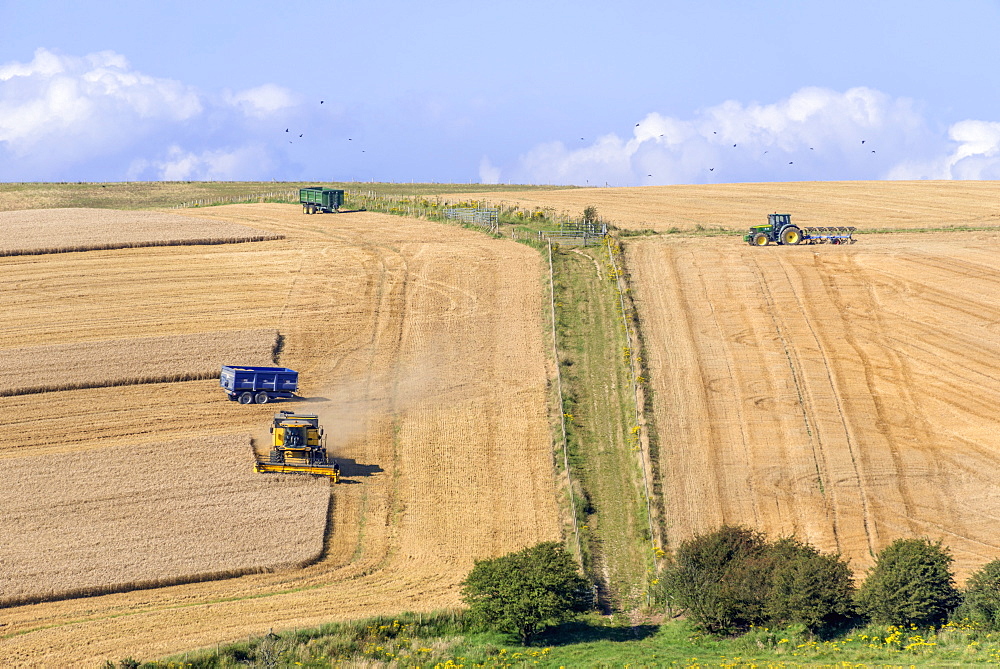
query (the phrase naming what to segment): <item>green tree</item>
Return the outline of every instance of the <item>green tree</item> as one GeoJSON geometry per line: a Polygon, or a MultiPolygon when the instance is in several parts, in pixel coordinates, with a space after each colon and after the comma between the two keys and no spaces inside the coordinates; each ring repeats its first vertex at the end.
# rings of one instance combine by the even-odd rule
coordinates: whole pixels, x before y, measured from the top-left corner
{"type": "Polygon", "coordinates": [[[963,601],[953,614],[956,619],[966,619],[980,624],[992,630],[1000,629],[1000,559],[988,563],[971,575],[968,579],[963,594],[963,601]]]}
{"type": "Polygon", "coordinates": [[[875,623],[884,624],[929,626],[940,623],[960,603],[960,594],[956,588],[950,566],[953,560],[950,551],[939,542],[932,542],[927,539],[898,539],[878,553],[875,564],[868,572],[857,596],[858,608],[875,623]]]}
{"type": "Polygon", "coordinates": [[[763,534],[741,527],[725,526],[709,534],[697,536],[680,544],[663,576],[666,590],[673,603],[685,610],[694,623],[703,630],[718,634],[730,634],[764,621],[768,586],[768,573],[767,544],[763,534]]]}
{"type": "Polygon", "coordinates": [[[590,205],[585,207],[583,211],[583,222],[588,224],[592,224],[598,222],[598,214],[597,209],[594,205],[590,205]]]}
{"type": "Polygon", "coordinates": [[[545,542],[518,552],[492,559],[477,561],[463,584],[463,600],[468,604],[472,618],[491,629],[510,634],[516,634],[525,645],[544,629],[572,619],[590,606],[590,589],[586,580],[579,575],[577,565],[558,543],[545,542]]]}
{"type": "Polygon", "coordinates": [[[855,589],[849,565],[838,555],[823,554],[814,547],[790,538],[780,540],[771,546],[769,552],[772,563],[771,587],[766,608],[768,623],[775,626],[782,626],[795,623],[803,625],[810,633],[820,632],[852,615],[855,589]]]}
{"type": "Polygon", "coordinates": [[[813,633],[819,632],[851,615],[853,608],[854,587],[849,566],[837,555],[824,555],[813,547],[791,538],[768,542],[763,534],[741,527],[725,526],[715,531],[681,543],[663,575],[664,590],[671,603],[682,608],[699,628],[715,634],[731,634],[745,630],[752,625],[780,626],[797,623],[813,633]]]}

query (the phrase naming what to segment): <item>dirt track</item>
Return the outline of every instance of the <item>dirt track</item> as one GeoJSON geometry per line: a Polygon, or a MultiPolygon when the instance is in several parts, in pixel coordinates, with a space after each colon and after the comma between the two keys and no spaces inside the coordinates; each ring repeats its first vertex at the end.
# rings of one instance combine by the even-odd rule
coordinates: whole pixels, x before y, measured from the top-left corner
{"type": "Polygon", "coordinates": [[[725,523],[746,524],[776,536],[794,534],[826,551],[841,551],[858,571],[872,564],[872,554],[898,537],[923,536],[943,540],[954,552],[959,579],[1000,555],[1000,429],[1000,375],[995,364],[1000,354],[1000,264],[996,252],[1000,233],[872,234],[853,246],[751,247],[732,238],[662,238],[629,242],[627,249],[655,395],[665,507],[671,543],[725,523]]]}
{"type": "MultiPolygon", "coordinates": [[[[546,403],[546,360],[538,322],[542,307],[539,256],[529,248],[453,227],[375,214],[304,216],[296,205],[235,205],[196,212],[288,236],[285,240],[213,247],[167,247],[1,259],[2,272],[25,288],[0,295],[4,313],[15,311],[24,317],[6,324],[0,340],[7,347],[273,327],[285,337],[280,362],[301,372],[305,400],[289,407],[321,413],[347,482],[333,489],[332,533],[324,560],[300,570],[5,609],[0,626],[0,657],[4,664],[89,665],[127,656],[148,658],[268,631],[405,610],[431,610],[458,604],[458,584],[475,560],[559,536],[546,403]]],[[[199,434],[264,431],[275,406],[242,406],[225,400],[215,380],[0,397],[0,416],[47,416],[47,421],[27,421],[20,435],[0,430],[0,457],[101,449],[121,443],[149,443],[199,434]]]]}

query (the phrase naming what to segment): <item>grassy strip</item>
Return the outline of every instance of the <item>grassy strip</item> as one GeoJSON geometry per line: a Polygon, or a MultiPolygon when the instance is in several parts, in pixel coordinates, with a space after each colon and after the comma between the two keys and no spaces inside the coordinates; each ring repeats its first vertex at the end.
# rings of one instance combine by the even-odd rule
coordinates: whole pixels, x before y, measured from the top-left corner
{"type": "Polygon", "coordinates": [[[620,314],[620,302],[607,249],[603,246],[580,249],[559,249],[553,253],[559,358],[564,385],[563,412],[566,417],[568,450],[573,474],[580,487],[577,499],[585,567],[599,585],[599,600],[607,611],[631,610],[645,605],[646,586],[653,565],[642,478],[636,455],[635,405],[626,336],[620,314]]]}
{"type": "Polygon", "coordinates": [[[123,661],[117,666],[219,668],[250,666],[310,667],[349,666],[454,667],[563,667],[572,666],[601,667],[757,667],[924,667],[990,665],[1000,662],[1000,635],[964,625],[950,625],[934,630],[868,626],[827,641],[810,639],[798,631],[759,628],[740,638],[718,639],[697,634],[682,620],[659,625],[616,626],[596,617],[550,630],[535,646],[523,647],[502,636],[476,630],[460,611],[444,611],[427,614],[404,614],[281,632],[150,662],[123,661]]]}

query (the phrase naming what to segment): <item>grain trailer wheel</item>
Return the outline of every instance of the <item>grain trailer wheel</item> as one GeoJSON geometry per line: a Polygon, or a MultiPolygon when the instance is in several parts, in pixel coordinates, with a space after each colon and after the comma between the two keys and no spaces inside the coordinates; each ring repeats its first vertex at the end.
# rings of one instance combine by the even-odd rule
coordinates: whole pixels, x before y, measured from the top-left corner
{"type": "Polygon", "coordinates": [[[257,404],[266,404],[269,400],[269,395],[265,392],[258,392],[255,397],[257,404]]]}
{"type": "Polygon", "coordinates": [[[802,240],[802,232],[798,227],[792,226],[788,226],[781,231],[780,236],[782,244],[789,245],[798,245],[802,240]]]}
{"type": "Polygon", "coordinates": [[[249,404],[253,402],[253,394],[249,392],[244,392],[240,394],[238,400],[240,404],[249,404]]]}

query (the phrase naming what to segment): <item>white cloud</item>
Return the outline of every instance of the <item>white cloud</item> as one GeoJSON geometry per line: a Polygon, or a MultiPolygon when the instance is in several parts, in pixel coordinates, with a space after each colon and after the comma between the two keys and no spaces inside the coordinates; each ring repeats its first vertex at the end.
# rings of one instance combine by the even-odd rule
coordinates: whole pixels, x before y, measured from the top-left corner
{"type": "Polygon", "coordinates": [[[104,145],[117,146],[130,134],[140,134],[148,123],[183,121],[199,114],[203,108],[196,92],[176,81],[154,78],[131,70],[124,58],[111,52],[101,52],[81,58],[56,55],[40,48],[30,64],[13,63],[0,67],[0,138],[15,158],[36,151],[54,150],[60,152],[90,154],[104,145]]]}
{"type": "Polygon", "coordinates": [[[234,93],[226,92],[223,97],[227,103],[236,107],[248,116],[260,119],[268,117],[279,111],[294,107],[297,103],[296,99],[292,92],[285,88],[272,84],[266,84],[234,93]]]}
{"type": "MultiPolygon", "coordinates": [[[[506,179],[539,183],[570,183],[582,185],[621,185],[801,180],[885,179],[898,177],[900,163],[925,164],[948,150],[947,139],[935,135],[912,101],[862,87],[840,92],[809,86],[773,104],[746,104],[730,100],[683,119],[651,113],[639,120],[628,138],[609,133],[587,147],[569,150],[561,141],[541,144],[528,151],[504,175],[506,179]]],[[[975,147],[1000,145],[1000,139],[979,128],[958,134],[976,136],[975,147]]]]}
{"type": "Polygon", "coordinates": [[[222,149],[197,152],[186,151],[179,146],[174,145],[169,147],[162,157],[155,159],[138,159],[133,162],[128,171],[129,180],[203,181],[210,180],[251,180],[268,178],[274,166],[273,162],[267,150],[260,146],[250,146],[227,150],[222,149]]]}
{"type": "Polygon", "coordinates": [[[259,120],[292,110],[296,103],[291,92],[269,83],[235,93],[209,96],[182,82],[151,76],[133,68],[124,56],[107,50],[78,57],[38,49],[30,62],[0,64],[0,180],[84,180],[134,178],[134,173],[157,174],[156,178],[254,178],[279,162],[280,146],[275,141],[270,150],[263,149],[259,120]]]}

